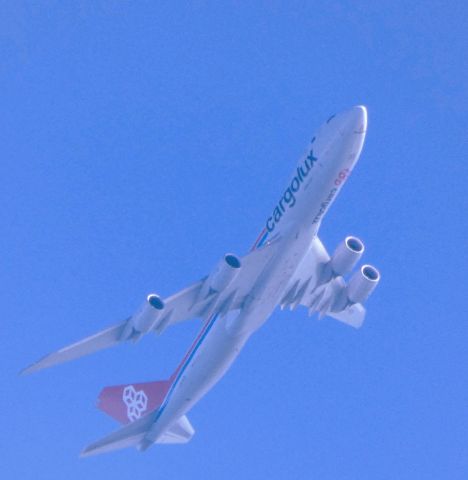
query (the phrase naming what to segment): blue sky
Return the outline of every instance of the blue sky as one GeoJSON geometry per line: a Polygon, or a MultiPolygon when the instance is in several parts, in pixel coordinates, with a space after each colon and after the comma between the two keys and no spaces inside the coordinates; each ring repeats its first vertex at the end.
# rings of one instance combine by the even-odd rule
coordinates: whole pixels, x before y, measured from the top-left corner
{"type": "Polygon", "coordinates": [[[3,2],[0,11],[0,115],[2,262],[0,273],[2,313],[0,466],[3,472],[22,479],[153,478],[456,479],[468,476],[467,291],[467,180],[468,69],[466,61],[468,9],[465,2],[411,2],[394,0],[377,2],[61,2],[3,2]],[[369,302],[367,322],[359,332],[328,320],[309,319],[304,311],[276,312],[262,330],[254,335],[228,375],[188,415],[198,433],[187,446],[156,446],[143,455],[131,450],[85,460],[77,458],[81,447],[116,428],[114,421],[95,409],[96,397],[102,386],[167,378],[199,328],[196,322],[175,327],[160,338],[151,338],[28,377],[17,377],[17,371],[42,355],[131,315],[149,291],[168,295],[205,275],[226,250],[242,254],[252,245],[315,129],[332,113],[360,103],[368,105],[369,129],[360,163],[322,224],[321,237],[331,251],[348,233],[362,237],[367,247],[365,259],[383,272],[381,285],[369,302]]]}

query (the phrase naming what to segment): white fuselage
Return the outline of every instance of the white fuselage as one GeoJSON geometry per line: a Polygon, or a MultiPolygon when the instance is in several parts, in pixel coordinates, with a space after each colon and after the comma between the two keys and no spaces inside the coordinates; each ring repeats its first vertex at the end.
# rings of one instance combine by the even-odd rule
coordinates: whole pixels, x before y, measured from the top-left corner
{"type": "Polygon", "coordinates": [[[275,243],[274,255],[268,260],[253,283],[249,299],[240,310],[223,315],[214,314],[208,318],[199,334],[171,379],[172,383],[163,403],[157,412],[153,426],[146,436],[149,441],[155,441],[173,423],[184,414],[219,381],[235,359],[248,339],[269,317],[282,298],[292,276],[306,254],[326,212],[354,167],[363,146],[367,122],[365,107],[356,107],[333,117],[321,127],[311,142],[309,149],[295,170],[291,181],[267,222],[266,226],[254,248],[260,248],[275,243]]]}

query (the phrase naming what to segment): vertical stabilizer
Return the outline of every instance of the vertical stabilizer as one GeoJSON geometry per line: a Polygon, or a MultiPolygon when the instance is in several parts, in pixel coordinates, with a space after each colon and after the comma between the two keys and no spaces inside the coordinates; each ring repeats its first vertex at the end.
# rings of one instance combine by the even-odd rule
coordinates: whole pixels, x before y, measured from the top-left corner
{"type": "Polygon", "coordinates": [[[100,392],[97,407],[121,423],[126,424],[133,422],[139,419],[158,408],[162,403],[170,386],[170,380],[160,381],[122,385],[106,387],[100,392]]]}

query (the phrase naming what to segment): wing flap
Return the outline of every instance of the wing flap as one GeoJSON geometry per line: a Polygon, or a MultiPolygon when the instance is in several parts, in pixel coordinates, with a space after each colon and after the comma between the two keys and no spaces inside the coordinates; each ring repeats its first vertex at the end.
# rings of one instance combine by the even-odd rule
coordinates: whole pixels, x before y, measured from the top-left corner
{"type": "Polygon", "coordinates": [[[343,323],[353,327],[357,329],[361,327],[363,323],[366,314],[366,310],[364,306],[360,303],[356,303],[351,305],[343,310],[339,312],[329,312],[327,315],[343,323]]]}

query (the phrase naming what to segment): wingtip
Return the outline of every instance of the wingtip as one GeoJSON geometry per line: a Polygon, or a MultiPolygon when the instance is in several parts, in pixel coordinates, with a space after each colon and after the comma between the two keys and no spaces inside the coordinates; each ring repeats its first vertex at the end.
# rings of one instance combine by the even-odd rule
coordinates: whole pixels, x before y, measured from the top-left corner
{"type": "Polygon", "coordinates": [[[30,374],[38,370],[37,365],[38,364],[32,364],[20,370],[18,373],[19,376],[25,376],[30,374]]]}
{"type": "Polygon", "coordinates": [[[32,364],[22,369],[18,374],[22,376],[27,375],[38,371],[41,370],[47,366],[46,361],[52,355],[48,354],[32,364]]]}

